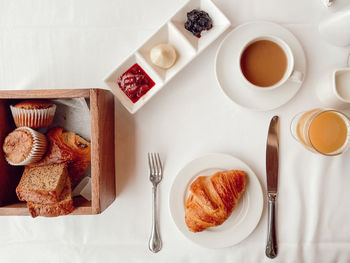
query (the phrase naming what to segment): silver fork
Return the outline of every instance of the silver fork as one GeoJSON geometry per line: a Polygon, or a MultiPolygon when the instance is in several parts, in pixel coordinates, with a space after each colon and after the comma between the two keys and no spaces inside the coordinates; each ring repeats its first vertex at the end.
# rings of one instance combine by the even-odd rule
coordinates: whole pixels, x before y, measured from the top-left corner
{"type": "Polygon", "coordinates": [[[156,253],[160,251],[162,247],[162,243],[158,227],[157,206],[157,187],[160,182],[161,182],[163,174],[163,170],[161,161],[158,153],[148,153],[148,158],[150,174],[150,181],[151,181],[153,185],[152,189],[153,195],[152,212],[152,230],[149,242],[149,248],[152,252],[156,253]]]}

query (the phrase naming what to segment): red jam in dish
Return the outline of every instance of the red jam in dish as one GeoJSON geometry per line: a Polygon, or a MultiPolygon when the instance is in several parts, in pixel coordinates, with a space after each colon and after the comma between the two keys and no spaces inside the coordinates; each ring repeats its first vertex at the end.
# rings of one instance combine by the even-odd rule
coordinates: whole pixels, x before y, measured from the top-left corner
{"type": "Polygon", "coordinates": [[[130,99],[133,103],[137,102],[140,98],[150,90],[155,84],[154,82],[136,62],[132,67],[131,67],[119,77],[118,81],[117,81],[120,88],[130,99]]]}

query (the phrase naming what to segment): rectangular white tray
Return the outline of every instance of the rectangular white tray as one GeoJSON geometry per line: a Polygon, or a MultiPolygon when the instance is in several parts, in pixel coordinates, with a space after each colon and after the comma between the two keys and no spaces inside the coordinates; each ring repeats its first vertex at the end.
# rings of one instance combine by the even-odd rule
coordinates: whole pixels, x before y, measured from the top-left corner
{"type": "Polygon", "coordinates": [[[190,0],[181,8],[142,45],[106,77],[104,81],[126,109],[133,114],[143,106],[147,102],[168,82],[180,71],[195,57],[200,53],[224,32],[231,24],[224,14],[221,12],[211,0],[190,0]],[[130,100],[119,87],[117,81],[119,77],[135,63],[138,63],[141,67],[155,83],[153,87],[135,103],[130,100]],[[170,69],[164,70],[152,64],[149,54],[152,47],[160,43],[169,43],[176,49],[177,55],[176,63],[170,69]],[[203,31],[202,35],[199,39],[193,35],[184,28],[184,24],[187,19],[187,13],[194,9],[199,9],[207,12],[213,21],[213,27],[208,31],[203,31]]]}

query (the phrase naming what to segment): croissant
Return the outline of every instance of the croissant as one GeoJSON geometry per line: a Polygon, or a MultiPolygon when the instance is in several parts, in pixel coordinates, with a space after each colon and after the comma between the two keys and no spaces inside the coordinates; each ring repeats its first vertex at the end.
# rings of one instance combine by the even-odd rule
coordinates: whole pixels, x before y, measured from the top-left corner
{"type": "Polygon", "coordinates": [[[64,163],[68,163],[68,171],[71,181],[73,187],[74,187],[86,170],[90,163],[91,159],[91,152],[90,143],[79,136],[72,132],[63,132],[63,128],[54,128],[50,129],[46,135],[48,139],[49,143],[49,148],[47,152],[42,160],[30,166],[45,166],[55,164],[64,163]]]}
{"type": "Polygon", "coordinates": [[[189,230],[193,232],[200,232],[208,228],[220,225],[230,216],[238,201],[244,191],[246,184],[246,174],[244,171],[236,170],[229,170],[231,171],[218,172],[211,176],[200,176],[191,184],[190,189],[191,193],[186,202],[185,207],[185,221],[189,230]]]}

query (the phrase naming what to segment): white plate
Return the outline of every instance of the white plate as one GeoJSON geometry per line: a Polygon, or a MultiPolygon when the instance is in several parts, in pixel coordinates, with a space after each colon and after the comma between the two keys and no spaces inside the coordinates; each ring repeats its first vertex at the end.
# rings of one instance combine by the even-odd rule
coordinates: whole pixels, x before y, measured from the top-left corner
{"type": "Polygon", "coordinates": [[[293,53],[295,60],[295,70],[303,73],[305,80],[306,68],[306,58],[302,46],[294,35],[288,30],[280,25],[269,22],[260,21],[243,24],[239,26],[226,36],[219,48],[216,57],[216,77],[220,86],[226,95],[234,102],[240,106],[255,110],[262,111],[272,110],[281,106],[292,99],[302,85],[303,84],[289,80],[282,86],[278,88],[266,91],[259,92],[245,87],[241,80],[238,59],[239,61],[239,52],[246,42],[255,37],[266,35],[270,35],[278,37],[285,41],[290,47],[293,53]]]}
{"type": "Polygon", "coordinates": [[[260,219],[263,207],[263,198],[261,186],[254,172],[244,163],[238,159],[232,156],[224,154],[209,154],[192,161],[181,170],[175,179],[171,188],[169,200],[170,211],[173,219],[179,230],[189,239],[199,245],[210,248],[220,248],[232,246],[245,239],[256,227],[260,219]],[[231,215],[222,225],[206,229],[202,232],[194,233],[188,230],[185,220],[185,203],[189,195],[189,188],[192,182],[199,176],[209,176],[219,171],[235,169],[244,170],[248,176],[248,182],[245,191],[231,215]]]}
{"type": "Polygon", "coordinates": [[[231,24],[224,14],[221,12],[211,0],[190,0],[180,9],[163,25],[140,47],[128,57],[115,69],[106,77],[104,81],[114,94],[128,111],[133,114],[143,106],[147,102],[167,83],[195,57],[200,53],[224,32],[231,24]],[[135,63],[138,63],[141,67],[150,77],[154,81],[156,85],[153,87],[135,103],[130,100],[118,86],[117,81],[120,76],[135,63]],[[155,45],[160,43],[168,43],[174,46],[177,52],[177,60],[173,67],[167,70],[162,69],[152,64],[149,55],[150,49],[155,45]],[[184,28],[184,24],[187,19],[186,14],[194,9],[198,9],[206,11],[213,21],[213,27],[208,31],[203,31],[201,39],[194,36],[184,28]]]}

